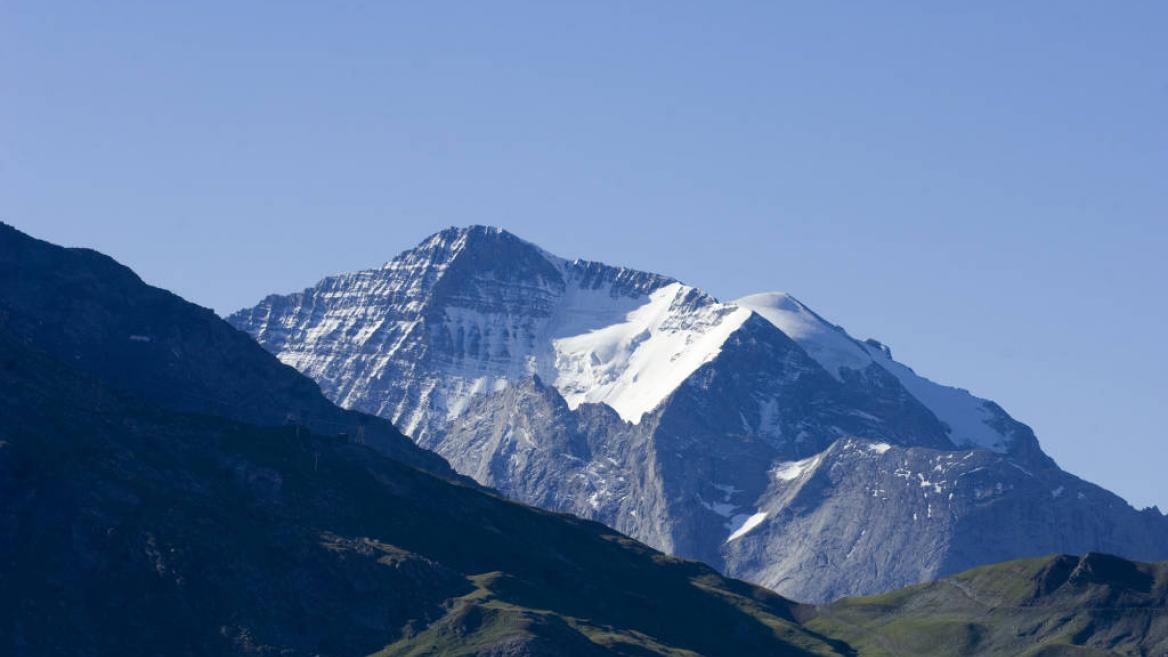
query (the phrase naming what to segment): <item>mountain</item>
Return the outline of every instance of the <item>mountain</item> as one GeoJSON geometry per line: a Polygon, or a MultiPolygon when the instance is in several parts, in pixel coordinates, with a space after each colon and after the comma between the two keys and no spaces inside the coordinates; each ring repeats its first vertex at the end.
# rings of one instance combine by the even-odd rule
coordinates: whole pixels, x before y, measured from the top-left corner
{"type": "MultiPolygon", "coordinates": [[[[1168,564],[1143,564],[1099,554],[1004,563],[873,598],[848,599],[817,607],[797,604],[759,587],[724,577],[700,563],[669,557],[594,522],[511,503],[451,475],[408,445],[360,444],[357,433],[311,429],[287,410],[313,408],[312,388],[266,353],[240,346],[234,362],[199,349],[205,336],[229,336],[207,312],[147,286],[92,252],[54,248],[0,224],[0,298],[4,299],[0,336],[0,589],[0,654],[27,657],[46,655],[334,655],[524,657],[811,655],[859,657],[894,655],[1163,655],[1168,647],[1168,564]],[[127,354],[121,369],[106,366],[126,326],[144,326],[172,349],[127,354]],[[232,404],[224,397],[204,397],[216,387],[244,395],[255,381],[273,385],[232,404]],[[53,291],[48,302],[30,291],[53,291]],[[161,377],[175,388],[154,389],[161,377]]],[[[820,454],[782,466],[775,478],[803,487],[818,480],[827,462],[855,453],[887,458],[953,457],[956,452],[848,439],[820,454]]],[[[986,470],[1019,471],[1007,456],[984,450],[969,452],[986,470]]],[[[375,419],[332,411],[368,435],[385,430],[375,419]]],[[[554,399],[534,376],[523,393],[554,399]]],[[[579,405],[600,418],[617,413],[604,404],[579,405]]],[[[232,349],[232,339],[210,344],[232,349]]],[[[743,541],[758,529],[740,529],[743,541]]]]}
{"type": "Polygon", "coordinates": [[[221,320],[213,311],[196,306],[167,291],[147,285],[129,269],[105,255],[86,249],[60,247],[28,236],[0,222],[0,320],[9,334],[119,389],[176,411],[204,413],[266,426],[296,423],[325,435],[348,434],[392,457],[447,478],[459,478],[442,459],[414,444],[387,421],[339,408],[327,399],[314,382],[273,358],[253,341],[221,320]]]}
{"type": "Polygon", "coordinates": [[[881,591],[922,581],[921,572],[948,574],[1025,555],[1097,551],[1146,555],[1164,554],[1165,518],[1155,510],[1135,511],[1117,496],[1044,463],[1021,465],[1019,459],[985,450],[958,451],[903,447],[856,438],[838,441],[821,454],[776,468],[771,486],[758,502],[759,513],[766,513],[767,521],[749,533],[727,543],[725,572],[782,591],[812,591],[820,602],[848,595],[854,590],[881,591]],[[847,574],[821,580],[823,572],[847,574]]]}
{"type": "Polygon", "coordinates": [[[844,600],[820,609],[808,626],[849,639],[863,656],[939,657],[973,655],[986,656],[1073,657],[1168,656],[1168,562],[1156,564],[1136,563],[1104,554],[1088,554],[1082,557],[1054,556],[985,566],[956,576],[874,597],[844,600]]]}
{"type": "Polygon", "coordinates": [[[1142,560],[1168,559],[1168,519],[1155,510],[1136,511],[1115,495],[1063,472],[1043,453],[1033,432],[992,402],[918,376],[879,342],[854,339],[789,295],[772,292],[726,303],[670,277],[555,256],[501,229],[476,226],[443,230],[377,269],[333,276],[300,293],[270,297],[227,318],[283,361],[313,378],[337,404],[390,419],[419,443],[443,455],[456,470],[516,500],[597,520],[671,554],[692,558],[797,599],[820,602],[843,596],[886,591],[998,560],[1064,552],[1107,551],[1142,560]]]}
{"type": "Polygon", "coordinates": [[[723,577],[704,565],[663,555],[602,525],[509,502],[444,472],[441,460],[393,437],[385,422],[321,405],[315,386],[206,311],[146,285],[114,262],[93,252],[53,247],[0,224],[0,573],[0,654],[27,657],[46,655],[473,655],[497,657],[632,655],[850,655],[848,647],[804,628],[797,618],[808,610],[764,589],[723,577]]]}

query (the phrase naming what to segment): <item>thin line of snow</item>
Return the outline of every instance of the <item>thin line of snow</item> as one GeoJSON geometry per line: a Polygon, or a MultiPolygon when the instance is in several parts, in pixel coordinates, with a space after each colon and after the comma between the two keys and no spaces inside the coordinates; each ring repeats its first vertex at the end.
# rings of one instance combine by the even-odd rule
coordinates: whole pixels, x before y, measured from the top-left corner
{"type": "Polygon", "coordinates": [[[791,481],[799,478],[816,467],[821,459],[822,454],[797,461],[780,463],[774,469],[774,476],[781,481],[791,481]]]}
{"type": "Polygon", "coordinates": [[[735,517],[732,522],[738,521],[736,527],[725,541],[727,543],[731,542],[747,534],[759,525],[767,516],[767,512],[758,512],[748,517],[744,515],[735,517]]]}

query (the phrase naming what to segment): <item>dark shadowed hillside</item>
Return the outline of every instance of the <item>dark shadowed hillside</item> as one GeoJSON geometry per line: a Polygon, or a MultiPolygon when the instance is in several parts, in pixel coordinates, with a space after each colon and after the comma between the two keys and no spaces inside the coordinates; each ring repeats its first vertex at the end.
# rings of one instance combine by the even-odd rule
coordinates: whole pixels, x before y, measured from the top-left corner
{"type": "Polygon", "coordinates": [[[50,248],[4,228],[0,289],[4,318],[0,334],[0,655],[357,655],[373,653],[514,655],[675,654],[837,654],[836,648],[796,623],[793,603],[756,587],[723,578],[705,566],[668,557],[592,522],[530,509],[413,467],[442,463],[409,445],[387,450],[401,461],[333,433],[313,431],[309,412],[285,426],[257,426],[241,418],[277,424],[290,407],[352,422],[352,427],[377,421],[324,406],[313,385],[208,313],[141,283],[126,270],[96,253],[50,248]]]}
{"type": "Polygon", "coordinates": [[[188,302],[167,291],[147,285],[129,269],[95,250],[61,247],[30,237],[0,222],[0,321],[11,334],[112,386],[173,410],[206,413],[265,426],[300,424],[325,435],[346,434],[397,459],[448,478],[459,478],[439,456],[417,447],[387,421],[339,408],[324,398],[317,384],[276,360],[245,335],[226,324],[210,310],[188,302]]]}
{"type": "Polygon", "coordinates": [[[1168,569],[1095,554],[1005,563],[889,594],[812,609],[750,584],[723,577],[705,565],[669,557],[597,523],[514,504],[452,477],[443,461],[407,443],[385,423],[324,404],[314,386],[202,309],[148,286],[102,255],[47,245],[0,228],[0,654],[18,657],[134,655],[386,656],[475,655],[480,657],[843,655],[1164,655],[1168,640],[1165,616],[1168,569]],[[373,445],[359,443],[372,434],[385,438],[373,445]]]}

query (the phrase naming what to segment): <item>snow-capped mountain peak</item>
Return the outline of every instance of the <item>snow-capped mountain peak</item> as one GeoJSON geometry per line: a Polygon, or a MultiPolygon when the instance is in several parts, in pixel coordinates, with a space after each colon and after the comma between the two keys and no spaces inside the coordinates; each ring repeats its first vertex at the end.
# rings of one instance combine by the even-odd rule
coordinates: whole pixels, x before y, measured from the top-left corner
{"type": "Polygon", "coordinates": [[[400,261],[411,254],[422,255],[434,262],[450,261],[469,246],[473,248],[492,241],[504,241],[525,245],[538,250],[536,246],[499,227],[480,225],[471,225],[466,227],[452,226],[429,236],[415,247],[408,249],[384,264],[382,268],[394,268],[400,265],[400,261]]]}
{"type": "Polygon", "coordinates": [[[636,422],[700,365],[716,354],[721,340],[749,314],[663,276],[584,260],[559,258],[497,227],[475,226],[442,230],[376,269],[331,277],[296,295],[268,297],[258,307],[232,315],[231,321],[246,328],[287,363],[317,379],[343,405],[389,417],[416,438],[423,438],[458,415],[471,397],[497,390],[516,380],[536,375],[558,388],[573,407],[586,402],[609,404],[627,421],[636,422]]]}
{"type": "Polygon", "coordinates": [[[966,390],[940,385],[918,375],[910,368],[894,360],[888,348],[874,341],[861,342],[848,335],[844,329],[828,322],[790,295],[780,292],[753,294],[733,302],[752,310],[772,323],[797,342],[833,376],[841,379],[841,369],[862,370],[874,364],[894,375],[905,388],[936,415],[948,428],[950,440],[957,446],[981,448],[1003,453],[1009,450],[1014,438],[1015,424],[996,405],[974,396],[966,390]]]}
{"type": "Polygon", "coordinates": [[[441,231],[377,269],[333,276],[300,293],[271,297],[228,318],[288,364],[311,376],[337,404],[387,417],[419,443],[440,453],[459,471],[522,502],[595,519],[669,553],[706,561],[736,575],[805,599],[821,600],[848,593],[869,593],[935,576],[952,567],[1047,552],[1101,548],[1163,558],[1164,519],[1139,513],[1062,472],[1042,453],[1032,432],[993,403],[930,381],[898,362],[880,343],[858,341],[787,293],[759,294],[727,303],[666,276],[579,259],[563,259],[496,227],[474,226],[441,231]]]}
{"type": "Polygon", "coordinates": [[[830,324],[791,295],[781,292],[771,292],[747,296],[732,302],[757,313],[769,321],[798,343],[835,378],[841,379],[840,368],[862,370],[871,364],[872,360],[865,348],[849,336],[840,327],[830,324]]]}
{"type": "Polygon", "coordinates": [[[718,302],[696,289],[676,282],[651,292],[643,304],[631,310],[620,320],[601,328],[553,338],[555,386],[573,408],[584,402],[604,403],[612,407],[626,421],[636,423],[663,400],[699,367],[717,355],[728,336],[742,324],[750,314],[749,310],[718,302]]]}
{"type": "Polygon", "coordinates": [[[755,312],[791,339],[839,382],[848,370],[861,372],[874,364],[886,370],[948,426],[953,444],[1006,451],[1014,440],[999,408],[962,390],[936,385],[893,360],[886,350],[859,342],[787,293],[776,292],[752,295],[727,304],[667,277],[590,261],[557,257],[501,228],[476,225],[443,229],[376,269],[330,277],[298,294],[268,297],[258,307],[238,312],[229,319],[251,333],[284,361],[316,379],[340,404],[387,416],[420,439],[458,415],[470,397],[495,390],[519,378],[537,375],[557,389],[573,409],[583,403],[607,403],[627,422],[637,423],[692,374],[720,352],[723,344],[755,312]],[[405,386],[388,383],[394,377],[408,381],[405,386]]]}

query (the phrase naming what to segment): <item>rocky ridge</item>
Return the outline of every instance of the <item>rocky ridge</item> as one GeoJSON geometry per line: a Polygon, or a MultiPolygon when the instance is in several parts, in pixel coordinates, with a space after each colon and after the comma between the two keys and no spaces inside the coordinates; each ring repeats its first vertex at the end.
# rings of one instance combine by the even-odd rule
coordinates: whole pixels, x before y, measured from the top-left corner
{"type": "Polygon", "coordinates": [[[595,519],[670,553],[697,559],[785,594],[811,601],[882,591],[993,561],[1046,553],[1106,550],[1142,560],[1168,559],[1168,520],[1156,510],[1136,511],[1115,496],[1064,473],[1042,452],[1033,431],[992,402],[918,376],[876,341],[857,341],[789,295],[774,292],[727,303],[667,277],[587,261],[561,259],[498,228],[474,227],[443,230],[378,269],[332,277],[298,294],[271,297],[228,318],[284,361],[317,380],[326,394],[341,405],[387,417],[418,442],[446,457],[455,469],[518,500],[595,519]],[[936,467],[948,468],[940,490],[933,486],[936,467]],[[783,477],[797,469],[810,479],[783,477]],[[856,445],[888,445],[877,449],[850,449],[856,445]]]}

